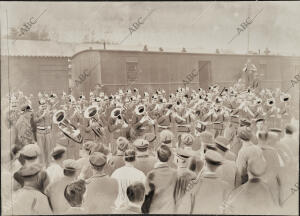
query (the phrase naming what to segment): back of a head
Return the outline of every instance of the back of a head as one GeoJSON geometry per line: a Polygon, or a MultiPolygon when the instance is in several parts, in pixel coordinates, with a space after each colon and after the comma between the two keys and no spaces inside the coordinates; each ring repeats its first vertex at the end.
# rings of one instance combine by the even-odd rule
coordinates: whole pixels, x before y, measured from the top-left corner
{"type": "Polygon", "coordinates": [[[258,140],[261,142],[267,142],[269,134],[268,135],[268,131],[259,131],[258,134],[258,140]]]}
{"type": "Polygon", "coordinates": [[[252,176],[256,178],[262,176],[266,171],[267,167],[267,163],[263,156],[259,156],[261,157],[256,157],[252,159],[248,162],[248,171],[252,176]]]}
{"type": "Polygon", "coordinates": [[[238,137],[242,140],[246,142],[250,141],[252,136],[252,132],[250,128],[244,127],[243,127],[239,129],[238,132],[238,137]]]}
{"type": "Polygon", "coordinates": [[[126,162],[134,162],[136,157],[136,154],[134,150],[133,149],[129,149],[125,151],[125,153],[124,157],[126,162]]]}
{"type": "Polygon", "coordinates": [[[157,149],[157,154],[159,161],[164,162],[170,161],[169,160],[170,158],[172,153],[171,152],[170,148],[167,145],[163,144],[157,149]]]}
{"type": "Polygon", "coordinates": [[[73,207],[77,206],[81,206],[83,200],[83,196],[86,190],[86,186],[84,180],[79,180],[77,181],[72,183],[66,186],[64,193],[64,195],[69,204],[73,207]]]}
{"type": "Polygon", "coordinates": [[[126,194],[127,192],[127,196],[130,202],[137,203],[144,201],[145,193],[145,188],[143,183],[139,182],[136,182],[127,187],[126,194]]]}
{"type": "Polygon", "coordinates": [[[294,131],[294,127],[291,125],[287,125],[285,128],[285,133],[291,135],[292,135],[294,131]]]}
{"type": "Polygon", "coordinates": [[[196,173],[197,175],[200,172],[203,167],[204,163],[201,159],[201,158],[197,156],[194,156],[190,159],[188,167],[189,169],[190,170],[196,173]]]}

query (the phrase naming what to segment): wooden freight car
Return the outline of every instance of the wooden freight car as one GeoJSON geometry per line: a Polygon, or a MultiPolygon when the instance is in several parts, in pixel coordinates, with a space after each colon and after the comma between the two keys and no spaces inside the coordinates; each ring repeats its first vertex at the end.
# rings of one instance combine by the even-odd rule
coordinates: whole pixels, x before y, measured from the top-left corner
{"type": "Polygon", "coordinates": [[[78,96],[81,92],[87,95],[90,90],[93,90],[96,84],[100,84],[104,85],[104,89],[108,94],[116,91],[120,88],[124,90],[130,87],[132,88],[136,87],[142,91],[151,91],[152,89],[163,88],[168,92],[175,91],[178,87],[187,85],[194,88],[207,88],[209,84],[216,83],[226,86],[230,85],[241,76],[243,67],[249,58],[256,66],[262,78],[261,86],[271,88],[279,88],[286,89],[290,85],[290,81],[300,68],[300,57],[277,56],[271,55],[248,55],[226,54],[210,54],[188,53],[141,51],[107,50],[94,50],[90,49],[78,53],[73,56],[71,61],[72,69],[72,82],[70,85],[73,95],[78,96]],[[193,76],[186,77],[193,72],[193,76]]]}

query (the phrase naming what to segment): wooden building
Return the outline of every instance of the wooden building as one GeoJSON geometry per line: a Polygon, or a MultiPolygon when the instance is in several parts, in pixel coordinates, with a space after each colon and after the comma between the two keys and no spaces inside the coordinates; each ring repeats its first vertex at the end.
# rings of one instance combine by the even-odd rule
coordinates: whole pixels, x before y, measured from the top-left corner
{"type": "MultiPolygon", "coordinates": [[[[186,76],[194,70],[195,77],[186,85],[195,88],[207,88],[209,84],[217,83],[223,86],[229,86],[242,75],[242,69],[249,58],[256,66],[259,72],[262,76],[262,86],[269,88],[280,88],[284,90],[291,86],[290,81],[300,70],[300,57],[265,55],[248,55],[226,54],[209,54],[187,53],[140,51],[108,50],[85,50],[74,55],[71,60],[72,70],[72,81],[71,85],[72,91],[77,97],[81,92],[86,93],[93,89],[96,84],[103,84],[106,92],[112,93],[120,88],[124,89],[136,87],[142,91],[160,88],[164,88],[167,92],[174,91],[180,86],[184,86],[187,80],[186,76]]],[[[296,87],[289,92],[295,93],[300,89],[296,87]]]]}

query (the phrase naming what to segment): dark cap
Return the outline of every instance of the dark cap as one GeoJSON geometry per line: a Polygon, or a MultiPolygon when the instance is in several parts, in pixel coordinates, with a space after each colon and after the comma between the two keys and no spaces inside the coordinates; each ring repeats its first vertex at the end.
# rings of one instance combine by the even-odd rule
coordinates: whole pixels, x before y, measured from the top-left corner
{"type": "Polygon", "coordinates": [[[51,154],[52,157],[54,157],[65,152],[66,152],[66,148],[62,146],[56,146],[53,150],[51,154]]]}
{"type": "Polygon", "coordinates": [[[207,150],[205,154],[205,158],[206,162],[212,165],[214,165],[218,166],[222,164],[223,158],[221,154],[215,151],[211,150],[207,150]]]}
{"type": "Polygon", "coordinates": [[[75,170],[73,171],[78,170],[80,169],[80,166],[76,160],[70,159],[66,159],[68,160],[64,160],[63,163],[63,168],[67,170],[75,170]]]}
{"type": "Polygon", "coordinates": [[[29,166],[24,166],[17,172],[23,177],[28,177],[37,175],[41,170],[42,169],[42,165],[38,164],[34,164],[29,166]]]}
{"type": "Polygon", "coordinates": [[[133,145],[138,149],[143,149],[148,148],[149,144],[149,142],[147,140],[143,139],[138,139],[134,141],[133,145]]]}
{"type": "Polygon", "coordinates": [[[107,159],[105,155],[103,153],[99,152],[94,152],[91,156],[90,154],[89,160],[91,164],[92,165],[96,167],[101,167],[106,164],[107,159]]]}
{"type": "Polygon", "coordinates": [[[251,130],[247,128],[240,128],[238,131],[238,137],[245,141],[249,141],[251,139],[252,135],[251,130]]]}
{"type": "Polygon", "coordinates": [[[251,122],[249,120],[245,119],[241,119],[240,121],[240,125],[241,127],[245,126],[250,127],[251,126],[251,122]]]}
{"type": "Polygon", "coordinates": [[[283,132],[282,131],[282,130],[278,128],[270,128],[269,131],[279,133],[283,132]]]}
{"type": "Polygon", "coordinates": [[[228,150],[227,144],[228,146],[229,142],[226,138],[222,136],[219,136],[215,139],[216,147],[225,152],[228,150]]]}
{"type": "Polygon", "coordinates": [[[179,148],[178,148],[176,152],[177,157],[181,158],[181,159],[185,160],[191,157],[192,155],[190,152],[185,149],[179,148]]]}
{"type": "Polygon", "coordinates": [[[128,148],[129,142],[125,137],[119,137],[116,142],[119,150],[122,150],[120,151],[125,152],[126,149],[128,148]]]}

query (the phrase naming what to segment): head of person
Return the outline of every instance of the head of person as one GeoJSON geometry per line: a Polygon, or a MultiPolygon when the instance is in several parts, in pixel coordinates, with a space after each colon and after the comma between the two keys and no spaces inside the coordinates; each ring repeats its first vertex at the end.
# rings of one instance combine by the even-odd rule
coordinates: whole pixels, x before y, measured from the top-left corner
{"type": "Polygon", "coordinates": [[[205,165],[207,169],[208,170],[212,172],[215,172],[218,167],[222,164],[223,158],[221,154],[216,151],[211,150],[207,150],[205,154],[205,165]]]}
{"type": "Polygon", "coordinates": [[[57,161],[55,162],[59,163],[65,160],[66,156],[66,148],[62,146],[56,146],[53,150],[51,154],[52,157],[54,161],[57,161]]]}
{"type": "Polygon", "coordinates": [[[244,142],[249,142],[251,140],[252,136],[252,132],[250,128],[246,127],[243,127],[239,129],[238,133],[238,137],[244,142]]]}
{"type": "Polygon", "coordinates": [[[268,131],[264,130],[260,131],[259,131],[257,135],[259,145],[260,144],[267,144],[269,136],[269,135],[268,131]]]}
{"type": "Polygon", "coordinates": [[[104,170],[104,168],[107,162],[107,158],[103,153],[99,152],[95,152],[90,155],[89,160],[90,163],[94,173],[102,173],[104,170]]]}
{"type": "Polygon", "coordinates": [[[172,146],[172,142],[174,138],[174,134],[169,130],[162,130],[159,135],[159,137],[160,143],[165,144],[171,146],[172,146]]]}
{"type": "Polygon", "coordinates": [[[68,159],[63,161],[63,168],[64,176],[65,176],[75,179],[78,175],[80,170],[80,166],[76,160],[70,159],[68,159]]]}
{"type": "Polygon", "coordinates": [[[190,152],[184,149],[178,148],[176,152],[176,154],[174,158],[175,163],[176,163],[178,168],[187,168],[190,157],[192,156],[190,152]]]}
{"type": "Polygon", "coordinates": [[[170,149],[167,145],[163,144],[159,146],[157,150],[157,157],[159,161],[165,163],[163,162],[168,162],[171,157],[172,153],[170,149]]]}
{"type": "Polygon", "coordinates": [[[124,158],[125,163],[134,163],[136,159],[136,154],[135,150],[131,149],[129,149],[125,151],[124,158]]]}
{"type": "Polygon", "coordinates": [[[256,157],[249,160],[248,165],[248,169],[247,167],[249,179],[256,179],[261,177],[266,171],[267,167],[267,163],[263,156],[262,155],[257,157],[256,157]]]}
{"type": "Polygon", "coordinates": [[[93,149],[95,148],[96,144],[95,142],[91,141],[85,141],[87,142],[83,143],[83,157],[87,156],[91,154],[93,149]]]}
{"type": "Polygon", "coordinates": [[[21,105],[21,113],[25,118],[30,119],[33,115],[32,108],[30,104],[28,103],[24,103],[26,104],[21,105]]]}
{"type": "Polygon", "coordinates": [[[147,140],[143,139],[136,139],[133,143],[134,146],[137,152],[137,153],[141,153],[146,152],[148,151],[149,143],[147,140]]]}
{"type": "Polygon", "coordinates": [[[263,130],[264,127],[264,123],[266,121],[262,118],[260,118],[255,121],[256,123],[256,127],[258,131],[261,130],[263,130]]]}
{"type": "Polygon", "coordinates": [[[225,154],[228,150],[229,141],[224,137],[222,136],[218,136],[215,140],[215,145],[217,153],[218,151],[221,155],[225,155],[225,154]]]}
{"type": "Polygon", "coordinates": [[[119,137],[117,140],[117,149],[119,153],[123,153],[128,149],[129,145],[129,141],[124,137],[119,137]]]}
{"type": "Polygon", "coordinates": [[[204,163],[201,159],[200,157],[196,156],[192,156],[189,161],[188,168],[190,170],[196,174],[197,176],[202,169],[204,165],[204,163]]]}
{"type": "Polygon", "coordinates": [[[20,145],[13,145],[11,150],[10,153],[10,160],[13,160],[19,158],[21,152],[21,148],[22,149],[20,145]]]}
{"type": "Polygon", "coordinates": [[[128,199],[131,203],[133,203],[137,205],[142,205],[143,201],[144,203],[145,195],[145,187],[143,183],[139,182],[136,182],[128,186],[126,192],[128,199]]]}
{"type": "Polygon", "coordinates": [[[37,144],[28,144],[23,147],[20,153],[21,162],[22,160],[24,161],[24,165],[29,165],[33,164],[38,163],[38,157],[40,154],[40,149],[37,144]]]}
{"type": "Polygon", "coordinates": [[[38,174],[39,174],[42,169],[42,165],[35,163],[37,164],[33,164],[26,166],[24,166],[18,171],[24,182],[24,186],[29,186],[33,187],[37,189],[40,189],[39,178],[38,174]]]}
{"type": "Polygon", "coordinates": [[[289,124],[290,125],[286,125],[285,130],[285,134],[288,135],[292,136],[294,132],[294,130],[295,130],[293,126],[289,124]]]}
{"type": "Polygon", "coordinates": [[[66,200],[67,200],[71,207],[79,207],[82,205],[84,198],[84,197],[86,190],[86,185],[84,180],[78,180],[67,185],[64,191],[64,196],[66,200]]]}
{"type": "Polygon", "coordinates": [[[209,146],[213,146],[214,144],[214,138],[213,134],[209,132],[206,132],[202,134],[201,135],[200,137],[202,145],[204,145],[203,147],[205,152],[209,147],[209,146]]]}
{"type": "Polygon", "coordinates": [[[270,127],[269,132],[274,133],[278,136],[275,137],[277,138],[276,141],[277,141],[281,140],[279,139],[282,138],[282,130],[279,128],[271,128],[270,127]]]}

